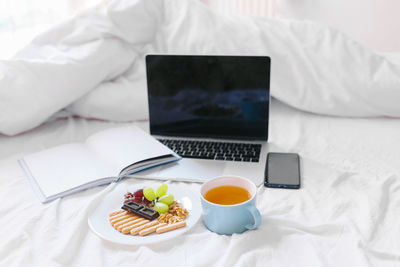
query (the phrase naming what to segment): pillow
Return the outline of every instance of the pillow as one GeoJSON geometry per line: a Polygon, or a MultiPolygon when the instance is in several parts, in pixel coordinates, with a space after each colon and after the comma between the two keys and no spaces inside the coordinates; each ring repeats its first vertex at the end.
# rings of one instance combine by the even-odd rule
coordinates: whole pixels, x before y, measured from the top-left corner
{"type": "Polygon", "coordinates": [[[275,17],[290,19],[305,20],[310,20],[328,25],[342,31],[352,38],[362,43],[370,48],[382,51],[400,52],[400,35],[398,34],[400,27],[400,18],[398,15],[400,8],[400,2],[397,0],[374,1],[356,0],[334,0],[336,1],[327,0],[309,1],[305,0],[301,1],[295,0],[280,0],[278,1],[273,1],[272,10],[275,17]]]}
{"type": "Polygon", "coordinates": [[[35,127],[46,120],[59,110],[66,109],[75,114],[83,116],[121,121],[147,118],[146,80],[144,66],[144,57],[146,53],[248,55],[266,55],[271,57],[271,95],[290,105],[309,112],[341,116],[400,116],[400,67],[399,63],[373,51],[354,41],[339,31],[311,22],[280,20],[241,16],[225,16],[211,10],[199,1],[162,0],[114,0],[108,7],[107,12],[94,8],[54,28],[38,37],[11,60],[0,62],[0,133],[12,135],[35,127]]]}

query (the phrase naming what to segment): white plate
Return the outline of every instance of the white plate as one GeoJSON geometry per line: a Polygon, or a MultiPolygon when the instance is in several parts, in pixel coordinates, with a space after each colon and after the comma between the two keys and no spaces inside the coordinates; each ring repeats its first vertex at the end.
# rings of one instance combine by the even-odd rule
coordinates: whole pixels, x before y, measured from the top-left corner
{"type": "MultiPolygon", "coordinates": [[[[187,226],[173,231],[161,234],[152,234],[143,237],[139,236],[126,235],[119,232],[112,227],[109,221],[109,214],[114,211],[120,210],[124,199],[124,195],[130,188],[130,192],[135,191],[134,188],[118,187],[116,188],[105,197],[100,204],[88,218],[88,222],[90,227],[95,234],[104,239],[111,242],[127,245],[141,245],[159,242],[171,239],[180,235],[191,229],[199,220],[201,213],[201,207],[199,195],[192,192],[173,185],[168,185],[168,193],[173,194],[176,200],[181,203],[189,211],[189,215],[186,220],[187,226]]],[[[160,184],[150,185],[155,190],[161,183],[160,184]]],[[[141,188],[143,187],[137,186],[135,188],[141,188]]]]}

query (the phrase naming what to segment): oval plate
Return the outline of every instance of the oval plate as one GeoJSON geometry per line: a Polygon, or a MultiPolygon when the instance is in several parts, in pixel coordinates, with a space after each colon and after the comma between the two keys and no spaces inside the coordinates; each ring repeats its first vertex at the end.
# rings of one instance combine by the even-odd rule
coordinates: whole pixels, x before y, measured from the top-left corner
{"type": "MultiPolygon", "coordinates": [[[[112,227],[109,221],[109,214],[114,211],[120,210],[121,208],[125,193],[127,192],[127,188],[122,186],[116,188],[106,196],[104,198],[99,205],[88,218],[88,222],[89,226],[94,233],[100,237],[108,241],[125,245],[139,245],[150,244],[168,240],[176,237],[190,230],[199,220],[201,213],[201,205],[199,200],[199,196],[189,190],[184,190],[176,186],[168,184],[168,193],[174,195],[176,201],[180,202],[189,211],[189,215],[186,221],[186,227],[161,234],[154,233],[144,237],[138,236],[126,235],[119,232],[112,227]]],[[[161,184],[153,184],[155,185],[150,185],[154,190],[161,184]]],[[[136,188],[142,188],[139,184],[136,188]]]]}

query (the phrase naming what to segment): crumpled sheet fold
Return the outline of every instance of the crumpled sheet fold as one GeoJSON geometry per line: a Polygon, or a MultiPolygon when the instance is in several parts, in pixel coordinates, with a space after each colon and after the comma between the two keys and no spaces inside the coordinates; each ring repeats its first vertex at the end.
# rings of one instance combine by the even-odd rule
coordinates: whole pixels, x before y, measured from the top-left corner
{"type": "Polygon", "coordinates": [[[259,17],[229,16],[217,13],[199,1],[163,0],[113,0],[105,9],[100,6],[90,9],[54,27],[36,38],[26,47],[17,53],[12,59],[0,61],[0,133],[12,135],[34,128],[47,120],[60,110],[66,111],[70,114],[113,121],[128,121],[146,119],[148,114],[144,58],[147,53],[192,54],[259,55],[269,55],[272,61],[271,84],[272,96],[296,108],[315,113],[342,116],[400,116],[400,64],[389,57],[375,52],[350,39],[336,30],[310,22],[277,20],[259,17]]]}

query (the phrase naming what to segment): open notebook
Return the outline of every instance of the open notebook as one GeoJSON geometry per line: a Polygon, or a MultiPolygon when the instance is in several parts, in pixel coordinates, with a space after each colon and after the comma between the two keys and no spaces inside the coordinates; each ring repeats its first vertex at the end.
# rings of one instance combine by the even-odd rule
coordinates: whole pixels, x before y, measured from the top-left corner
{"type": "Polygon", "coordinates": [[[18,160],[20,164],[38,196],[42,202],[46,202],[93,187],[117,181],[126,176],[149,168],[179,160],[181,157],[142,130],[131,125],[130,127],[114,128],[99,132],[89,137],[85,143],[72,143],[59,146],[25,156],[22,160],[18,160]]]}

